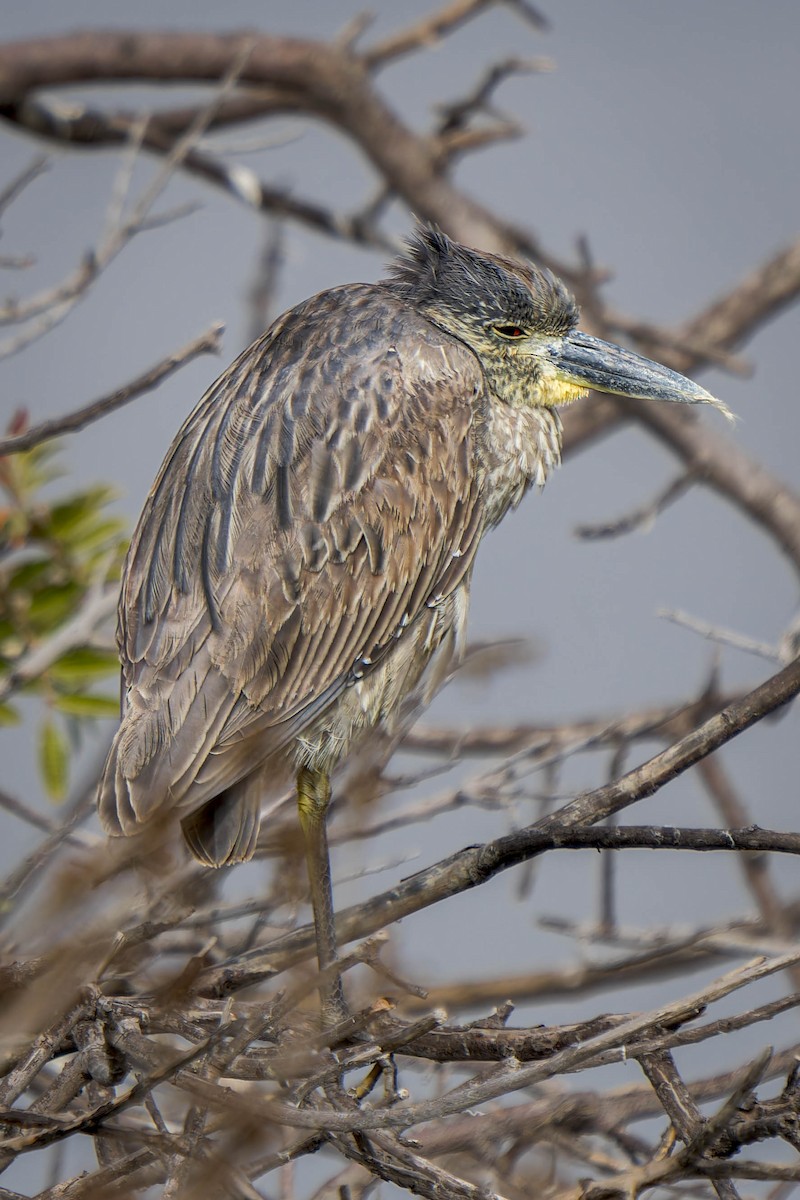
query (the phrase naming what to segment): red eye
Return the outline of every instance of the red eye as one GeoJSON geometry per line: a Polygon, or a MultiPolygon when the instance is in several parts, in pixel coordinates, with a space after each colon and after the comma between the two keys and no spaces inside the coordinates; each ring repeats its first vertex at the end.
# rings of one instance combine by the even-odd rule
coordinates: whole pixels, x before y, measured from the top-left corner
{"type": "Polygon", "coordinates": [[[494,328],[495,332],[502,337],[510,339],[517,339],[525,336],[525,331],[520,327],[516,325],[496,325],[494,328]]]}

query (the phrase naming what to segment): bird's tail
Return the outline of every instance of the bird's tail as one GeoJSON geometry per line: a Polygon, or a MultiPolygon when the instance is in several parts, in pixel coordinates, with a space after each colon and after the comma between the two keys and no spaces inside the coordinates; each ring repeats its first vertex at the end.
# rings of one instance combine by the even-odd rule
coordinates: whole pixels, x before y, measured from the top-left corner
{"type": "Polygon", "coordinates": [[[257,771],[214,797],[181,820],[183,836],[194,857],[207,866],[219,867],[249,860],[255,851],[259,834],[261,802],[263,793],[263,779],[257,771]]]}
{"type": "MultiPolygon", "coordinates": [[[[257,770],[206,799],[200,794],[198,806],[181,821],[182,833],[194,857],[208,866],[223,866],[252,859],[258,837],[261,801],[264,797],[264,775],[257,770]]],[[[191,789],[186,787],[180,801],[171,796],[167,804],[163,786],[147,766],[139,775],[129,778],[125,768],[130,768],[130,753],[126,749],[126,739],[131,740],[126,721],[122,721],[109,752],[97,792],[97,808],[103,828],[112,839],[142,833],[161,817],[166,818],[179,807],[191,805],[191,789]]],[[[151,765],[157,772],[158,762],[164,763],[176,749],[174,741],[167,749],[162,749],[151,765]]],[[[213,781],[205,781],[206,797],[213,791],[213,781]]],[[[197,774],[195,768],[184,775],[183,782],[197,774]]]]}
{"type": "Polygon", "coordinates": [[[124,719],[114,736],[98,786],[97,803],[98,812],[104,832],[110,836],[122,836],[138,833],[143,818],[134,807],[129,780],[125,777],[121,769],[120,758],[121,743],[126,731],[124,719]]]}

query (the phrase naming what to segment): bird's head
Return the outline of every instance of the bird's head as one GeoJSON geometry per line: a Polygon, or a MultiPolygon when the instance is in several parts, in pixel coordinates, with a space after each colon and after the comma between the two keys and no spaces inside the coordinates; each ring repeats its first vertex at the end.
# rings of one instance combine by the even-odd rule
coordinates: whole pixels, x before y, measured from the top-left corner
{"type": "Polygon", "coordinates": [[[690,379],[633,352],[576,330],[579,314],[577,303],[565,285],[549,271],[463,246],[433,228],[420,228],[409,244],[407,252],[392,265],[390,286],[433,322],[469,346],[481,363],[492,391],[499,400],[517,406],[555,407],[571,403],[592,389],[629,397],[685,403],[709,403],[730,417],[727,407],[690,379]]]}

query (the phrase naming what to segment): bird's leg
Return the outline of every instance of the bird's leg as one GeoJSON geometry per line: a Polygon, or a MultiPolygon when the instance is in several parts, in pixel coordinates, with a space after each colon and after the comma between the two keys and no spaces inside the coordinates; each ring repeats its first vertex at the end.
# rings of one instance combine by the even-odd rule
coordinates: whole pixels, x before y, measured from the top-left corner
{"type": "MultiPolygon", "coordinates": [[[[337,959],[337,950],[330,865],[327,836],[326,817],[331,795],[330,779],[327,773],[303,767],[297,773],[297,803],[304,841],[316,935],[318,965],[322,971],[337,959]]],[[[348,1014],[340,976],[336,976],[334,980],[320,987],[320,992],[323,1023],[327,1026],[333,1025],[345,1018],[348,1014]]]]}

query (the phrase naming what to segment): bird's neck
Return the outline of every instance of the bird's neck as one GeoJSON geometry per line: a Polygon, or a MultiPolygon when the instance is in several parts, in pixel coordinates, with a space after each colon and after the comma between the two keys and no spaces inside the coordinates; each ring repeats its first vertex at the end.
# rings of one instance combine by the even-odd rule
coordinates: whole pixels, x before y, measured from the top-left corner
{"type": "Polygon", "coordinates": [[[496,524],[510,508],[516,507],[531,486],[543,486],[551,470],[561,463],[562,423],[556,410],[542,407],[514,406],[496,400],[490,405],[486,424],[484,449],[487,484],[487,518],[490,525],[496,524]]]}

